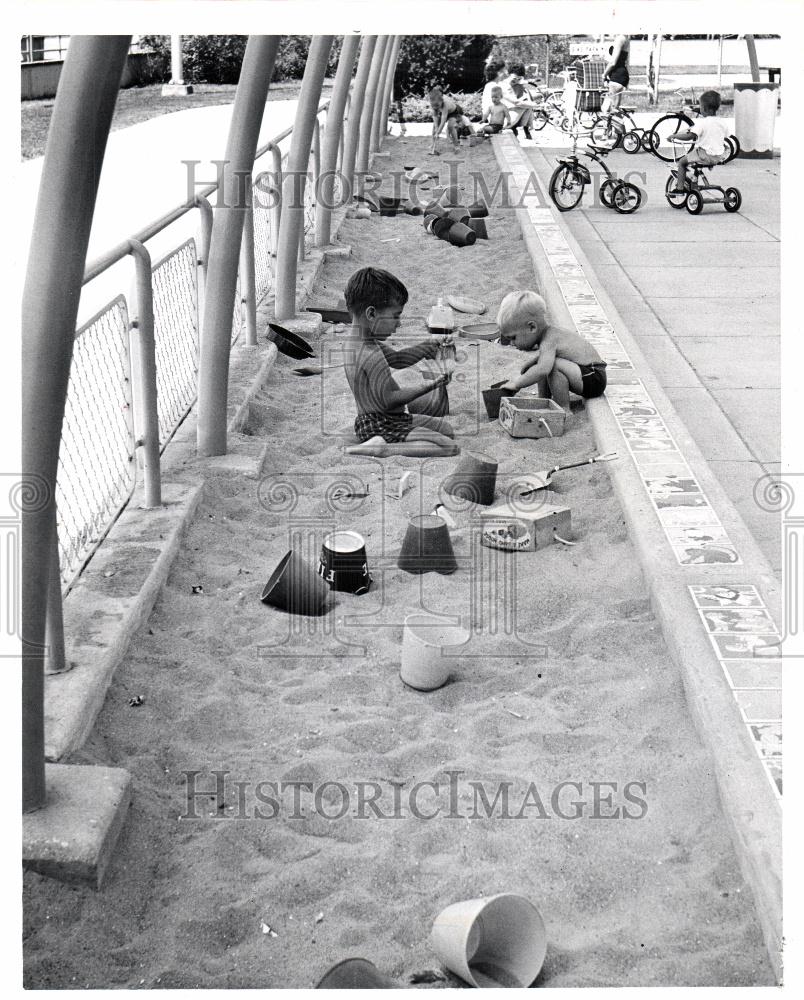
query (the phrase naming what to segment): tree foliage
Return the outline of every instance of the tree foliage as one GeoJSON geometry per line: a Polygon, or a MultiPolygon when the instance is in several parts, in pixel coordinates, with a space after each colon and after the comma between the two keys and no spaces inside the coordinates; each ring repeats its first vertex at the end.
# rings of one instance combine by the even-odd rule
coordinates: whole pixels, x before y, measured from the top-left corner
{"type": "MultiPolygon", "coordinates": [[[[247,39],[244,35],[221,36],[217,35],[182,35],[182,55],[185,81],[193,83],[232,84],[238,81],[247,39]]],[[[282,35],[280,41],[272,81],[300,79],[303,75],[312,36],[282,35]]],[[[171,60],[171,40],[169,35],[147,35],[140,38],[140,47],[144,50],[149,50],[153,76],[165,80],[169,79],[171,60]]],[[[334,73],[341,49],[341,39],[337,38],[333,44],[328,63],[328,74],[334,73]]]]}
{"type": "Polygon", "coordinates": [[[494,35],[408,35],[403,38],[395,79],[395,91],[398,97],[413,94],[424,95],[430,87],[437,84],[449,91],[458,90],[469,92],[483,87],[485,62],[494,42],[494,35]]]}

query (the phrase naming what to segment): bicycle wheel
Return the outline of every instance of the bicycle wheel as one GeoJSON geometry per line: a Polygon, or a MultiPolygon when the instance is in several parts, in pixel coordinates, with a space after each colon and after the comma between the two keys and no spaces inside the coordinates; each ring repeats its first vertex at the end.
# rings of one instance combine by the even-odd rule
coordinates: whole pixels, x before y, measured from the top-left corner
{"type": "Polygon", "coordinates": [[[613,191],[622,182],[614,178],[607,178],[601,185],[599,191],[600,200],[604,207],[611,208],[613,207],[612,199],[613,191]]]}
{"type": "Polygon", "coordinates": [[[740,150],[740,146],[739,142],[735,136],[729,136],[725,139],[728,153],[723,162],[728,163],[732,161],[738,154],[740,150]]]}
{"type": "Polygon", "coordinates": [[[624,128],[622,124],[611,118],[604,116],[597,119],[591,130],[591,137],[594,143],[599,146],[608,148],[614,150],[620,143],[624,133],[624,128]]]}
{"type": "Polygon", "coordinates": [[[534,130],[539,131],[543,129],[547,123],[548,117],[545,111],[540,109],[535,111],[532,119],[531,128],[534,130]]]}
{"type": "Polygon", "coordinates": [[[640,206],[642,202],[642,191],[635,185],[628,182],[621,182],[615,189],[612,194],[612,203],[615,210],[621,214],[630,214],[636,211],[640,206]]]}
{"type": "Polygon", "coordinates": [[[622,146],[626,153],[635,154],[641,150],[642,146],[640,137],[636,131],[633,130],[626,133],[622,139],[622,146]]]}
{"type": "Polygon", "coordinates": [[[686,202],[687,195],[686,191],[677,191],[675,187],[676,181],[675,175],[671,174],[668,178],[665,189],[665,197],[672,208],[679,209],[683,208],[686,202]]]}
{"type": "Polygon", "coordinates": [[[585,185],[584,179],[578,170],[568,164],[562,164],[554,171],[549,183],[549,195],[559,211],[564,212],[569,211],[576,207],[582,199],[585,185]]]}
{"type": "Polygon", "coordinates": [[[658,142],[658,137],[654,136],[651,128],[643,131],[641,138],[641,143],[642,149],[646,152],[652,152],[654,140],[658,142]]]}
{"type": "Polygon", "coordinates": [[[662,162],[673,162],[675,158],[673,145],[669,142],[668,137],[678,131],[693,126],[693,120],[682,111],[662,116],[654,124],[650,130],[649,148],[662,162]]]}
{"type": "Polygon", "coordinates": [[[586,129],[590,129],[595,125],[598,116],[596,112],[584,111],[580,111],[578,114],[578,121],[582,128],[586,129]]]}

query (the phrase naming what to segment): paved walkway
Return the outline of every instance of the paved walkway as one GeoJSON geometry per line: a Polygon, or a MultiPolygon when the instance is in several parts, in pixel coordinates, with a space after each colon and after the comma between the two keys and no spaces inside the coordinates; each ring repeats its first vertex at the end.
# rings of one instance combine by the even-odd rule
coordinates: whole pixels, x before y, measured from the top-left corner
{"type": "MultiPolygon", "coordinates": [[[[719,206],[706,207],[700,217],[670,208],[663,195],[669,167],[647,154],[632,156],[617,151],[607,158],[611,169],[622,176],[637,170],[634,182],[648,192],[640,211],[625,217],[594,203],[589,188],[581,207],[564,215],[565,219],[702,452],[778,575],[781,568],[780,518],[760,508],[753,499],[754,485],[761,476],[780,469],[781,440],[780,343],[780,159],[732,162],[715,170],[715,182],[740,187],[744,198],[741,212],[730,216],[719,206]]],[[[560,149],[539,147],[524,149],[545,189],[560,149]]]]}

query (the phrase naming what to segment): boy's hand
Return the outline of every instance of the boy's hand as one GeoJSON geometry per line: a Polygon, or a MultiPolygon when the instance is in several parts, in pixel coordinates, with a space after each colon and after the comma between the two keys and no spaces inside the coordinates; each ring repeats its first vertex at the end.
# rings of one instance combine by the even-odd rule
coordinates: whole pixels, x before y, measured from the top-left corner
{"type": "Polygon", "coordinates": [[[433,389],[448,385],[452,378],[452,372],[447,372],[435,379],[432,384],[433,389]]]}
{"type": "Polygon", "coordinates": [[[511,379],[503,384],[501,387],[503,389],[510,390],[515,392],[519,390],[519,386],[516,379],[511,379]]]}

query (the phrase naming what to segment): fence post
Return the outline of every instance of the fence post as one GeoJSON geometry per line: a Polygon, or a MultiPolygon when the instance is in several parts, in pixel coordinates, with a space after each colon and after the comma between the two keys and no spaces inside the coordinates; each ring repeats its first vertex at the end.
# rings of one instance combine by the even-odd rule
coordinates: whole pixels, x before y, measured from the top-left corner
{"type": "Polygon", "coordinates": [[[226,416],[228,393],[228,373],[233,312],[244,217],[244,177],[250,178],[256,152],[259,131],[279,43],[280,36],[249,36],[235,98],[224,160],[223,201],[213,220],[204,315],[200,351],[198,392],[197,453],[202,457],[225,454],[227,446],[226,416]]]}
{"type": "Polygon", "coordinates": [[[347,189],[347,200],[353,195],[355,187],[355,167],[367,84],[378,36],[365,36],[362,41],[357,70],[351,95],[349,113],[345,136],[341,168],[342,180],[347,189]]]}
{"type": "Polygon", "coordinates": [[[384,48],[374,105],[369,151],[371,155],[380,150],[381,143],[382,121],[385,102],[386,85],[394,41],[394,36],[387,36],[384,48]]]}
{"type": "Polygon", "coordinates": [[[275,196],[275,202],[271,209],[272,217],[272,240],[271,255],[277,257],[281,218],[283,175],[281,149],[271,142],[269,146],[272,158],[272,178],[273,192],[275,196]]]}
{"type": "Polygon", "coordinates": [[[282,186],[282,206],[277,264],[275,314],[276,320],[285,320],[294,316],[296,311],[296,285],[298,269],[299,229],[303,231],[305,182],[319,101],[328,59],[334,36],[315,36],[310,46],[297,107],[287,171],[282,186]]]}
{"type": "Polygon", "coordinates": [[[73,36],[62,72],[49,130],[33,223],[22,304],[22,485],[38,494],[22,506],[22,558],[22,778],[23,812],[33,811],[46,805],[44,746],[44,646],[55,515],[55,487],[62,428],[86,253],[108,134],[131,36],[77,36],[73,36]]]}
{"type": "Polygon", "coordinates": [[[334,183],[338,154],[344,134],[344,113],[349,95],[349,87],[359,44],[359,35],[346,35],[343,42],[327,114],[326,124],[320,166],[320,180],[318,184],[316,200],[316,246],[326,246],[331,240],[331,222],[335,187],[334,183]]]}
{"type": "Polygon", "coordinates": [[[207,273],[213,218],[212,208],[207,198],[203,196],[196,196],[194,204],[200,211],[200,244],[196,262],[198,269],[198,283],[196,344],[197,350],[200,346],[200,331],[205,311],[207,273]]]}
{"type": "Polygon", "coordinates": [[[315,205],[318,179],[320,172],[320,122],[316,114],[314,122],[310,156],[308,160],[308,172],[312,173],[312,178],[304,181],[305,185],[302,200],[304,207],[303,223],[300,228],[298,261],[303,262],[305,258],[306,244],[306,236],[305,225],[307,218],[306,200],[309,194],[315,205]],[[310,171],[310,160],[312,160],[312,171],[310,171]]]}
{"type": "Polygon", "coordinates": [[[248,183],[248,195],[243,225],[243,233],[241,245],[240,271],[241,277],[241,293],[245,308],[245,323],[246,337],[245,342],[247,346],[257,346],[257,324],[254,231],[253,198],[253,187],[250,177],[248,183]]]}
{"type": "Polygon", "coordinates": [[[134,372],[134,381],[137,393],[135,411],[135,417],[139,434],[136,445],[142,447],[145,501],[145,508],[161,507],[161,480],[157,391],[157,379],[151,257],[147,248],[138,240],[130,240],[130,251],[134,259],[135,274],[134,293],[134,317],[130,326],[137,331],[134,372]]]}
{"type": "Polygon", "coordinates": [[[374,120],[374,109],[385,50],[389,36],[381,36],[378,40],[375,48],[365,94],[361,117],[356,170],[357,175],[368,173],[372,129],[374,120]]]}
{"type": "Polygon", "coordinates": [[[57,526],[54,518],[52,539],[50,549],[50,564],[46,618],[46,635],[47,657],[44,671],[48,674],[65,673],[69,668],[66,662],[64,629],[63,628],[63,608],[61,588],[59,551],[57,526]]]}

